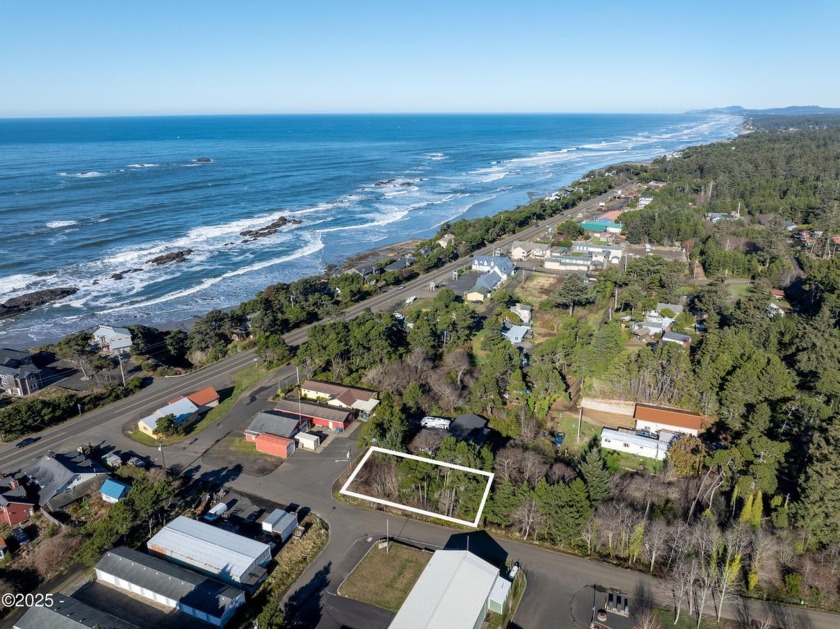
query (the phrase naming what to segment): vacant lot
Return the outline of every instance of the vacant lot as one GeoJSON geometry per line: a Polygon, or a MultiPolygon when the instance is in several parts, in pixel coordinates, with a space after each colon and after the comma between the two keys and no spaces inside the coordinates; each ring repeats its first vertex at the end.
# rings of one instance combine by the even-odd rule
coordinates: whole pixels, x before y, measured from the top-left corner
{"type": "Polygon", "coordinates": [[[430,553],[396,543],[390,543],[388,550],[380,549],[379,544],[375,544],[341,585],[339,589],[339,594],[395,612],[399,609],[431,557],[430,553]]]}

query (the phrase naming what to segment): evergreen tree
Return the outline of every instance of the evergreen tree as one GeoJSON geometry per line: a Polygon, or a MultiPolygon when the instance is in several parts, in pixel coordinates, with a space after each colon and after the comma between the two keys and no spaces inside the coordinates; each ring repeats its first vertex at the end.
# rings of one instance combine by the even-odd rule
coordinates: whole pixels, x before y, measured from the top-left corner
{"type": "Polygon", "coordinates": [[[810,463],[801,478],[800,487],[800,498],[794,509],[795,521],[809,536],[809,545],[822,546],[840,542],[840,465],[840,420],[835,419],[825,432],[817,435],[810,449],[810,463]]]}
{"type": "Polygon", "coordinates": [[[507,476],[493,491],[488,502],[484,513],[487,521],[500,526],[507,527],[512,524],[512,514],[519,505],[521,501],[516,488],[507,476]]]}
{"type": "Polygon", "coordinates": [[[606,468],[598,447],[593,447],[586,455],[580,465],[579,470],[585,483],[587,492],[592,503],[601,502],[610,496],[610,475],[606,468]]]}

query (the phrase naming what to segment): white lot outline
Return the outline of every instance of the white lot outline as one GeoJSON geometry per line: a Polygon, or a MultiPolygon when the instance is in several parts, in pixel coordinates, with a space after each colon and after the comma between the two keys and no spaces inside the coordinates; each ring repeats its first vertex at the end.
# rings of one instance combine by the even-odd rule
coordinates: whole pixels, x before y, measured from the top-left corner
{"type": "Polygon", "coordinates": [[[354,471],[339,491],[340,494],[353,497],[398,509],[470,527],[477,528],[485,505],[488,498],[494,476],[493,473],[477,469],[392,450],[371,446],[354,471]],[[367,461],[374,452],[386,454],[449,468],[489,477],[474,521],[469,521],[456,518],[382,499],[369,496],[348,490],[348,488],[367,461]]]}

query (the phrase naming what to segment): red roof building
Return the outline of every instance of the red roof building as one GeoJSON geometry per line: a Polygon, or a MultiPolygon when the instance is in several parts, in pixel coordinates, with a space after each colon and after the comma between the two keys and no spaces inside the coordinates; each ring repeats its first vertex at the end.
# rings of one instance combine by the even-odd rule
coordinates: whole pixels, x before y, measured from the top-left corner
{"type": "Polygon", "coordinates": [[[261,433],[256,437],[255,442],[257,451],[280,457],[284,459],[289,457],[295,451],[295,443],[293,439],[279,436],[268,433],[261,433]]]}
{"type": "Polygon", "coordinates": [[[318,404],[301,400],[282,399],[275,402],[275,410],[283,412],[286,416],[293,416],[307,421],[313,425],[336,431],[346,430],[355,417],[352,410],[318,404]]]}
{"type": "Polygon", "coordinates": [[[24,488],[16,478],[11,477],[7,477],[2,479],[0,486],[0,522],[12,527],[28,519],[33,515],[34,505],[33,501],[29,499],[24,488]]]}
{"type": "Polygon", "coordinates": [[[636,429],[651,432],[657,432],[664,430],[697,436],[703,429],[703,420],[707,419],[702,415],[682,410],[637,403],[634,415],[636,429]]]}

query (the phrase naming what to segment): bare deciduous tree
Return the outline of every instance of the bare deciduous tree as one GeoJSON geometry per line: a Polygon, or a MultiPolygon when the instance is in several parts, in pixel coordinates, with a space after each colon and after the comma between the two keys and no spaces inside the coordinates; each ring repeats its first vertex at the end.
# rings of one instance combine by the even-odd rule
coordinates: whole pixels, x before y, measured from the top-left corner
{"type": "Polygon", "coordinates": [[[543,517],[538,508],[536,503],[533,499],[529,498],[521,503],[513,513],[513,520],[523,536],[523,540],[527,540],[531,532],[536,531],[543,521],[543,517]]]}
{"type": "Polygon", "coordinates": [[[444,436],[443,432],[439,431],[425,430],[421,430],[412,440],[409,446],[409,451],[416,455],[432,457],[439,448],[443,440],[444,436]]]}

